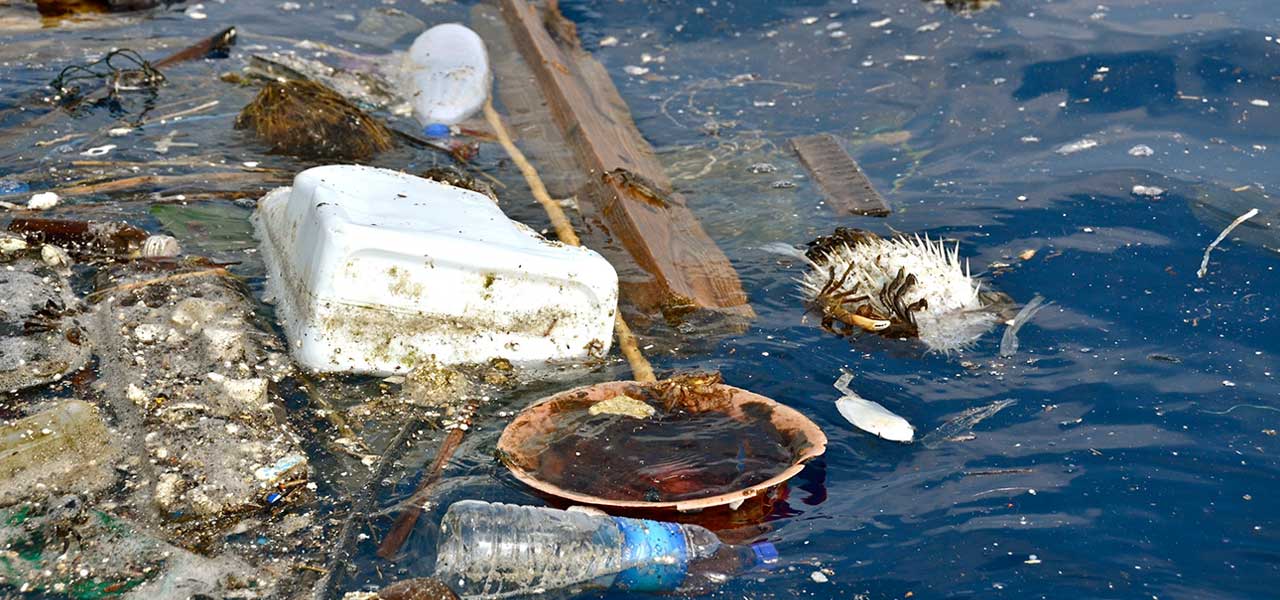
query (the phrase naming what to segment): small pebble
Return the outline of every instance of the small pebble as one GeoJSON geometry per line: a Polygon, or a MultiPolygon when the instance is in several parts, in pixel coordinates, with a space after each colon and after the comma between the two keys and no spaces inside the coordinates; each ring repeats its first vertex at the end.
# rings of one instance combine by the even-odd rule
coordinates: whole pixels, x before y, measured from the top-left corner
{"type": "Polygon", "coordinates": [[[749,169],[751,173],[772,173],[777,171],[777,167],[768,162],[761,162],[750,165],[749,169]]]}
{"type": "Polygon", "coordinates": [[[1154,153],[1153,149],[1149,146],[1143,144],[1139,144],[1129,149],[1128,154],[1135,157],[1147,157],[1153,155],[1154,153]]]}
{"type": "Polygon", "coordinates": [[[641,76],[649,73],[650,69],[646,67],[644,67],[633,65],[626,65],[623,70],[627,74],[633,76],[641,76]]]}
{"type": "Polygon", "coordinates": [[[1253,99],[1249,101],[1251,105],[1259,107],[1269,107],[1270,105],[1269,101],[1262,99],[1253,99]]]}
{"type": "Polygon", "coordinates": [[[889,18],[885,18],[877,21],[875,21],[869,24],[871,28],[881,28],[891,23],[893,19],[889,18]]]}
{"type": "Polygon", "coordinates": [[[812,25],[818,21],[818,17],[810,16],[811,17],[806,17],[801,20],[801,23],[805,25],[812,25]]]}
{"type": "Polygon", "coordinates": [[[301,4],[294,2],[285,2],[279,5],[280,10],[285,11],[296,11],[302,8],[301,4]]]}
{"type": "Polygon", "coordinates": [[[797,184],[793,181],[784,179],[785,180],[779,180],[771,183],[771,187],[775,189],[788,189],[795,188],[797,184]]]}
{"type": "Polygon", "coordinates": [[[827,583],[829,580],[825,574],[820,571],[813,571],[810,576],[811,580],[817,583],[827,583]]]}
{"type": "Polygon", "coordinates": [[[187,17],[194,20],[202,20],[207,19],[207,15],[204,11],[204,4],[197,4],[187,8],[184,13],[187,17]]]}
{"type": "Polygon", "coordinates": [[[613,47],[619,45],[619,39],[614,36],[607,36],[599,42],[599,46],[604,47],[613,47]]]}

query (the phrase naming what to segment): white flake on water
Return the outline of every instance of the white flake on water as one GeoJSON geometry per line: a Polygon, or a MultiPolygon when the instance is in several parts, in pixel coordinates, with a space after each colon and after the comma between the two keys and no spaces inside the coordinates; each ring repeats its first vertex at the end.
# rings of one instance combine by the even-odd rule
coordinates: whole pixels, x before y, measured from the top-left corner
{"type": "Polygon", "coordinates": [[[1154,150],[1149,146],[1142,144],[1134,146],[1128,150],[1128,155],[1136,157],[1146,157],[1154,154],[1154,150]]]}
{"type": "Polygon", "coordinates": [[[650,72],[650,68],[633,65],[626,65],[623,69],[626,74],[633,76],[641,76],[646,74],[650,72]]]}
{"type": "Polygon", "coordinates": [[[1161,195],[1166,191],[1162,188],[1154,186],[1134,185],[1131,191],[1132,194],[1137,196],[1156,197],[1161,195]]]}
{"type": "Polygon", "coordinates": [[[869,26],[873,28],[881,28],[891,23],[893,19],[885,17],[887,18],[876,21],[870,23],[869,26]]]}
{"type": "Polygon", "coordinates": [[[53,192],[43,192],[32,195],[27,204],[27,208],[31,210],[44,210],[52,208],[58,204],[60,200],[59,195],[53,192]]]}
{"type": "Polygon", "coordinates": [[[1251,99],[1250,102],[1251,105],[1259,107],[1269,107],[1270,105],[1269,101],[1262,99],[1251,99]]]}
{"type": "Polygon", "coordinates": [[[1096,147],[1100,144],[1095,140],[1086,138],[1074,142],[1068,143],[1058,147],[1055,152],[1062,155],[1067,155],[1096,147]]]}

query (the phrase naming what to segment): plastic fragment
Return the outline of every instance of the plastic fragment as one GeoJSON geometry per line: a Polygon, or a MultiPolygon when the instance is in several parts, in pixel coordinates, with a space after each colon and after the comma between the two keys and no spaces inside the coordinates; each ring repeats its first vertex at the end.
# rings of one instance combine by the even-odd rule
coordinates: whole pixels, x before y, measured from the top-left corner
{"type": "Polygon", "coordinates": [[[145,258],[169,258],[177,256],[181,253],[181,248],[179,242],[173,236],[163,235],[153,235],[146,238],[142,245],[141,252],[141,256],[145,258]]]}
{"type": "Polygon", "coordinates": [[[1226,236],[1238,226],[1244,222],[1256,216],[1259,212],[1258,208],[1254,208],[1237,218],[1222,231],[1211,243],[1205,250],[1201,264],[1197,272],[1197,278],[1203,278],[1207,272],[1207,270],[1210,254],[1226,236]]]}
{"type": "Polygon", "coordinates": [[[60,202],[60,197],[55,192],[42,192],[33,195],[29,200],[26,207],[31,210],[44,210],[55,207],[60,202]]]}
{"type": "Polygon", "coordinates": [[[888,440],[907,443],[911,442],[914,436],[914,427],[902,417],[890,411],[878,403],[861,398],[847,386],[853,375],[844,372],[834,385],[840,391],[845,395],[836,401],[837,409],[844,418],[858,428],[888,440]]]}
{"type": "Polygon", "coordinates": [[[1036,295],[1019,311],[1003,334],[1000,347],[1000,356],[1005,357],[1013,356],[1017,351],[1019,345],[1017,334],[1021,327],[1046,305],[1042,296],[1036,295]]]}

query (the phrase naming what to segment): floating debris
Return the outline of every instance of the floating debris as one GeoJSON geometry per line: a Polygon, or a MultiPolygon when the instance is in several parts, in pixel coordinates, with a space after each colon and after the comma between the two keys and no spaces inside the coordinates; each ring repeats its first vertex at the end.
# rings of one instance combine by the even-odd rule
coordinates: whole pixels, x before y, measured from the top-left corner
{"type": "Polygon", "coordinates": [[[309,81],[274,81],[266,84],[254,100],[243,109],[236,120],[235,129],[249,129],[274,152],[309,158],[336,158],[363,160],[392,147],[392,134],[384,125],[324,85],[309,81]]]}
{"type": "Polygon", "coordinates": [[[1016,403],[1015,399],[1003,399],[987,405],[968,409],[945,423],[922,438],[922,444],[927,448],[933,449],[938,447],[942,444],[970,432],[973,427],[982,421],[996,414],[1005,408],[1016,403]]]}
{"type": "Polygon", "coordinates": [[[1055,149],[1055,152],[1061,155],[1067,155],[1090,149],[1098,146],[1099,144],[1095,139],[1084,139],[1062,145],[1055,149]]]}
{"type": "Polygon", "coordinates": [[[53,192],[42,192],[33,195],[27,203],[26,207],[30,210],[46,210],[54,207],[59,204],[60,198],[58,194],[53,192]]]}
{"type": "Polygon", "coordinates": [[[834,383],[834,387],[844,395],[836,403],[837,409],[841,415],[857,428],[888,440],[906,443],[911,442],[914,436],[914,427],[904,418],[890,411],[880,404],[860,397],[847,386],[852,379],[852,375],[846,372],[834,383]]]}
{"type": "Polygon", "coordinates": [[[1203,278],[1206,273],[1211,252],[1233,230],[1241,224],[1257,215],[1259,211],[1257,208],[1253,208],[1237,218],[1222,231],[1211,243],[1205,250],[1202,261],[1197,273],[1197,278],[1203,278]]]}
{"type": "Polygon", "coordinates": [[[638,419],[645,419],[652,416],[656,413],[656,409],[643,401],[623,395],[620,395],[591,405],[587,412],[593,416],[604,414],[626,416],[638,419]]]}
{"type": "Polygon", "coordinates": [[[1146,157],[1154,155],[1154,150],[1149,146],[1142,144],[1134,146],[1128,150],[1128,155],[1136,157],[1146,157]]]}
{"type": "Polygon", "coordinates": [[[873,233],[855,229],[837,228],[835,234],[811,241],[807,255],[815,266],[799,280],[802,294],[812,311],[821,315],[823,328],[842,335],[852,335],[860,329],[895,338],[918,338],[932,350],[946,352],[962,349],[975,341],[996,324],[994,299],[981,293],[979,284],[971,277],[967,264],[962,267],[957,246],[949,248],[942,242],[916,236],[885,239],[873,233]],[[843,331],[836,331],[835,322],[844,324],[843,331]]]}
{"type": "Polygon", "coordinates": [[[1164,194],[1165,190],[1159,187],[1153,186],[1136,185],[1132,188],[1131,193],[1136,196],[1157,197],[1164,194]]]}
{"type": "Polygon", "coordinates": [[[1017,336],[1018,331],[1045,306],[1043,297],[1037,294],[1021,309],[1010,323],[1002,337],[999,354],[1003,357],[1011,357],[1017,352],[1019,344],[1017,336]]]}

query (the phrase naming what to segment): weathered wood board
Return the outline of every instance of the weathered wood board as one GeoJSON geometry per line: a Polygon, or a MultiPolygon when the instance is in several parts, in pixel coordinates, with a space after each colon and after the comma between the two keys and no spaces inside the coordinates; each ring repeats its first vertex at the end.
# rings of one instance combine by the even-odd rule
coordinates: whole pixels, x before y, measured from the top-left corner
{"type": "Polygon", "coordinates": [[[811,173],[826,196],[831,207],[837,214],[848,214],[883,217],[890,215],[890,208],[852,158],[831,134],[818,134],[793,138],[791,142],[802,163],[811,173]]]}
{"type": "Polygon", "coordinates": [[[555,11],[544,13],[524,0],[500,0],[502,11],[518,49],[533,72],[555,123],[574,154],[586,180],[578,198],[587,219],[604,228],[610,239],[625,249],[652,278],[654,290],[623,290],[643,309],[658,308],[669,318],[703,308],[748,317],[754,316],[735,270],[689,210],[682,195],[672,190],[672,184],[654,153],[635,126],[629,110],[603,66],[579,47],[573,26],[555,11]]]}

